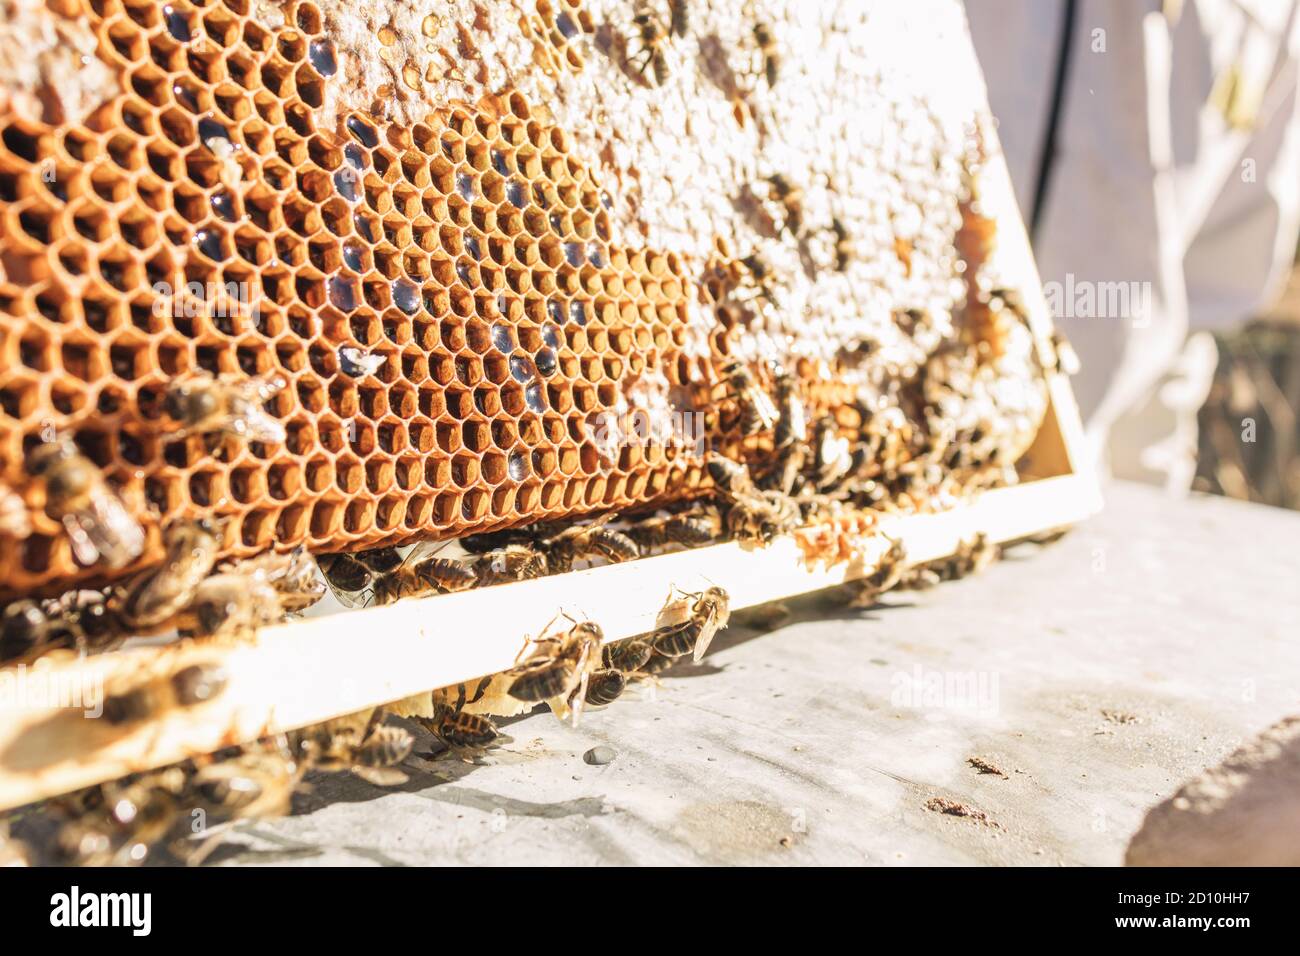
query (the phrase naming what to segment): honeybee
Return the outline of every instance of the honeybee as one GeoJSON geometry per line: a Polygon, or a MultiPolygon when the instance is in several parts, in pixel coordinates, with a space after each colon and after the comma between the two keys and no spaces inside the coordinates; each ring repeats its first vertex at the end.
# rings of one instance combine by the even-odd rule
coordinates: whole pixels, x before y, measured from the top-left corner
{"type": "Polygon", "coordinates": [[[526,580],[544,576],[548,573],[549,566],[546,554],[530,545],[512,544],[480,554],[472,564],[479,584],[484,586],[513,581],[526,580]]]}
{"type": "Polygon", "coordinates": [[[452,592],[466,589],[478,583],[478,577],[471,565],[461,561],[447,558],[430,557],[417,562],[414,567],[416,575],[422,580],[442,591],[452,592]]]}
{"type": "Polygon", "coordinates": [[[782,61],[777,42],[771,26],[765,23],[759,22],[754,25],[752,33],[761,59],[763,74],[769,87],[774,87],[779,77],[782,61]]]}
{"type": "Polygon", "coordinates": [[[559,637],[546,637],[549,624],[540,637],[530,640],[536,645],[552,645],[550,652],[532,657],[511,672],[515,675],[507,690],[508,695],[530,704],[558,699],[568,706],[576,724],[582,703],[585,699],[590,673],[598,659],[604,632],[595,622],[579,622],[559,637]]]}
{"type": "Polygon", "coordinates": [[[633,17],[633,22],[637,29],[642,61],[636,71],[644,78],[647,68],[652,68],[656,86],[662,86],[668,79],[670,72],[667,56],[668,34],[659,18],[645,3],[639,5],[633,17]]]}
{"type": "Polygon", "coordinates": [[[22,600],[6,606],[0,621],[0,663],[8,663],[50,646],[61,632],[52,625],[38,601],[22,600]]]}
{"type": "Polygon", "coordinates": [[[820,418],[814,429],[814,465],[816,469],[816,481],[818,490],[826,490],[831,488],[849,473],[855,463],[848,439],[839,435],[839,427],[832,415],[820,418]]]}
{"type": "Polygon", "coordinates": [[[419,720],[427,729],[450,748],[457,750],[477,750],[489,747],[497,741],[499,732],[493,721],[485,715],[469,713],[446,705],[436,707],[433,717],[419,720]]]}
{"type": "Polygon", "coordinates": [[[748,271],[748,280],[747,284],[753,295],[765,300],[770,304],[776,301],[775,284],[776,276],[773,268],[762,254],[756,252],[742,258],[739,263],[748,271]]]}
{"type": "Polygon", "coordinates": [[[125,633],[118,616],[114,611],[107,595],[102,591],[82,589],[65,593],[59,597],[44,602],[46,613],[62,627],[67,628],[72,635],[74,647],[83,652],[93,652],[107,650],[129,635],[125,633]]]}
{"type": "Polygon", "coordinates": [[[395,767],[408,757],[414,745],[414,737],[403,728],[382,724],[384,714],[382,708],[370,708],[292,732],[288,736],[293,752],[302,756],[307,766],[329,772],[349,771],[377,786],[398,786],[409,778],[395,767]]]}
{"type": "Polygon", "coordinates": [[[752,372],[740,361],[731,361],[721,369],[722,374],[733,392],[733,396],[739,410],[739,427],[742,434],[746,436],[775,428],[779,420],[777,409],[772,399],[758,384],[752,372]]]}
{"type": "Polygon", "coordinates": [[[186,610],[179,618],[184,630],[206,637],[246,635],[282,619],[285,611],[280,594],[264,575],[231,570],[215,574],[200,582],[186,610]]]}
{"type": "Polygon", "coordinates": [[[716,539],[721,533],[721,516],[714,508],[698,507],[689,511],[638,520],[626,533],[642,550],[675,544],[690,547],[706,544],[716,539]]]}
{"type": "Polygon", "coordinates": [[[689,0],[668,0],[668,4],[670,16],[670,32],[675,36],[684,38],[690,31],[690,17],[689,0]]]}
{"type": "Polygon", "coordinates": [[[853,238],[846,225],[837,217],[833,217],[832,222],[832,229],[835,239],[836,270],[840,272],[846,271],[848,267],[857,257],[856,245],[853,238]]]}
{"type": "Polygon", "coordinates": [[[438,557],[434,554],[417,557],[412,553],[399,567],[375,578],[372,590],[373,603],[380,605],[389,604],[401,599],[431,592],[455,592],[474,587],[478,582],[478,577],[471,563],[455,559],[438,557]]]}
{"type": "Polygon", "coordinates": [[[665,657],[676,658],[692,652],[695,663],[701,660],[718,631],[726,627],[730,620],[729,597],[725,589],[713,585],[701,594],[686,594],[694,599],[688,620],[679,624],[662,627],[655,631],[652,640],[654,650],[665,657]]]}
{"type": "Polygon", "coordinates": [[[316,562],[332,591],[352,594],[364,591],[371,582],[371,570],[353,555],[346,553],[317,554],[316,562]]]}
{"type": "Polygon", "coordinates": [[[360,593],[368,587],[374,574],[386,574],[395,571],[402,563],[400,552],[395,548],[387,547],[360,552],[316,555],[316,562],[329,585],[337,592],[360,593]]]}
{"type": "Polygon", "coordinates": [[[230,570],[247,573],[253,573],[266,580],[276,591],[282,610],[286,612],[298,612],[317,603],[324,596],[325,586],[317,577],[315,563],[304,547],[300,546],[288,552],[280,553],[270,552],[232,564],[230,570]]]}
{"type": "Polygon", "coordinates": [[[960,577],[970,574],[982,573],[1001,555],[1001,549],[997,544],[989,539],[985,533],[979,532],[972,538],[960,543],[948,566],[952,577],[960,577]]]}
{"type": "Polygon", "coordinates": [[[409,756],[414,744],[414,738],[409,731],[397,726],[382,725],[373,729],[356,751],[357,766],[353,767],[353,772],[367,781],[380,786],[395,786],[407,781],[407,775],[393,768],[409,756]]]}
{"type": "Polygon", "coordinates": [[[158,717],[172,709],[187,708],[209,702],[219,696],[226,688],[228,679],[226,672],[219,664],[204,662],[185,666],[169,675],[152,678],[121,690],[107,690],[102,703],[103,717],[111,724],[119,727],[158,717]]]}
{"type": "Polygon", "coordinates": [[[792,238],[796,238],[802,233],[803,223],[803,189],[792,184],[785,175],[779,173],[768,177],[769,195],[781,206],[783,214],[782,227],[792,238]]]}
{"type": "Polygon", "coordinates": [[[373,572],[379,574],[388,573],[394,570],[401,564],[403,559],[399,550],[395,547],[380,547],[355,553],[355,558],[373,572]]]}
{"type": "Polygon", "coordinates": [[[262,743],[241,748],[238,753],[199,767],[190,780],[190,789],[197,803],[206,810],[223,818],[234,819],[284,815],[289,811],[292,797],[300,777],[300,768],[282,746],[262,743]]]}
{"type": "Polygon", "coordinates": [[[806,407],[800,394],[799,383],[795,375],[783,370],[775,376],[775,390],[778,413],[778,423],[773,440],[778,448],[782,448],[805,441],[807,434],[807,416],[806,407]]]}
{"type": "Polygon", "coordinates": [[[602,649],[601,661],[604,668],[616,670],[625,674],[633,673],[641,669],[650,659],[653,649],[650,643],[642,640],[634,639],[607,644],[602,649]]]}
{"type": "Polygon", "coordinates": [[[128,585],[121,601],[119,613],[124,623],[132,628],[148,628],[168,621],[189,604],[198,586],[211,570],[216,560],[221,543],[220,531],[212,522],[205,520],[175,522],[164,531],[163,538],[166,554],[162,564],[139,575],[128,585]]]}
{"type": "Polygon", "coordinates": [[[914,590],[918,591],[929,590],[941,583],[943,578],[939,571],[929,566],[922,566],[908,570],[900,579],[895,588],[902,590],[914,590]]]}
{"type": "Polygon", "coordinates": [[[5,484],[0,482],[0,534],[20,539],[28,536],[32,532],[30,518],[25,501],[19,494],[5,484]]]}
{"type": "Polygon", "coordinates": [[[788,496],[800,492],[803,485],[802,473],[807,457],[807,447],[805,442],[797,442],[778,447],[776,463],[770,472],[763,477],[760,485],[765,489],[775,491],[788,496]]]}
{"type": "Polygon", "coordinates": [[[556,573],[569,572],[576,560],[600,557],[614,563],[638,558],[641,552],[635,541],[623,532],[605,527],[614,515],[606,515],[589,523],[572,526],[545,540],[540,546],[546,557],[549,567],[556,573]]]}
{"type": "Polygon", "coordinates": [[[610,704],[620,696],[627,686],[627,678],[625,674],[615,669],[605,668],[597,670],[590,675],[585,694],[585,703],[597,706],[604,706],[610,704]]]}
{"type": "Polygon", "coordinates": [[[7,663],[61,648],[74,648],[84,651],[105,650],[121,637],[121,630],[105,596],[101,591],[71,591],[55,599],[39,600],[23,599],[8,605],[0,619],[0,663],[7,663]]]}
{"type": "Polygon", "coordinates": [[[265,404],[286,387],[286,383],[278,378],[193,377],[174,382],[167,390],[164,400],[164,411],[179,424],[179,435],[216,433],[239,440],[272,444],[283,444],[287,437],[285,426],[266,411],[265,404]]]}
{"type": "Polygon", "coordinates": [[[522,527],[518,527],[480,534],[468,535],[456,540],[464,550],[473,554],[480,554],[518,544],[530,545],[546,535],[539,533],[537,525],[522,527]]]}
{"type": "Polygon", "coordinates": [[[665,671],[674,665],[678,659],[664,654],[652,648],[652,652],[648,659],[637,673],[636,677],[655,679],[657,675],[665,671]]]}
{"type": "Polygon", "coordinates": [[[182,820],[187,774],[182,767],[176,766],[101,786],[97,801],[97,809],[83,817],[69,821],[56,836],[56,849],[65,860],[78,865],[103,866],[139,865],[145,860],[151,847],[167,838],[182,820]]]}
{"type": "Polygon", "coordinates": [[[854,607],[872,607],[880,596],[897,585],[902,579],[906,570],[907,551],[901,541],[889,537],[890,545],[872,574],[852,583],[852,596],[849,604],[854,607]]]}
{"type": "Polygon", "coordinates": [[[718,492],[728,503],[723,520],[726,531],[738,540],[765,545],[781,534],[796,529],[802,522],[802,515],[798,506],[789,496],[777,491],[759,489],[754,486],[747,467],[715,454],[709,458],[706,466],[718,492]]]}
{"type": "Polygon", "coordinates": [[[144,531],[110,487],[97,466],[78,452],[70,437],[62,436],[54,441],[37,445],[26,456],[26,469],[32,475],[43,480],[46,494],[45,514],[64,525],[77,560],[86,567],[101,562],[108,568],[123,567],[141,554],[145,543],[144,531]]]}

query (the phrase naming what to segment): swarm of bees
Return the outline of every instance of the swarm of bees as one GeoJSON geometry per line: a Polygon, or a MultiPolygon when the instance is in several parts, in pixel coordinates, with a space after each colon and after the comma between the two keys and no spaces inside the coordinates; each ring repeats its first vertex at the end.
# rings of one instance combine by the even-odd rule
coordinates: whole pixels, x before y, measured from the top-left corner
{"type": "Polygon", "coordinates": [[[192,865],[200,862],[218,845],[228,824],[240,819],[282,815],[289,811],[292,796],[306,768],[291,757],[286,739],[279,737],[231,748],[155,771],[133,775],[60,797],[47,806],[62,822],[53,845],[54,863],[91,866],[130,866],[142,864],[155,847],[165,846],[174,857],[192,865]],[[197,832],[201,838],[197,846],[191,838],[197,832]]]}
{"type": "Polygon", "coordinates": [[[325,590],[316,578],[314,561],[301,548],[285,554],[268,553],[252,559],[216,564],[221,544],[219,527],[206,520],[176,522],[163,532],[166,555],[162,563],[104,590],[77,590],[52,599],[23,599],[9,604],[0,616],[0,664],[28,660],[57,648],[96,653],[117,647],[129,637],[173,631],[198,637],[249,636],[261,627],[309,607],[322,597],[325,590]]]}

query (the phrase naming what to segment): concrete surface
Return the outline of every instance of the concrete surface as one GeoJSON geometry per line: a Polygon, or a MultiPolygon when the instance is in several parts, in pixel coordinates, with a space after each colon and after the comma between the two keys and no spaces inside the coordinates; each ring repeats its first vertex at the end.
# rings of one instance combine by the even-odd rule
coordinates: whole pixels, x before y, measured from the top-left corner
{"type": "MultiPolygon", "coordinates": [[[[1115,485],[1104,514],[1052,546],[1020,546],[985,574],[922,593],[895,593],[870,612],[845,611],[817,595],[797,603],[793,622],[769,634],[737,626],[719,636],[704,663],[680,668],[655,689],[644,685],[572,731],[544,712],[508,724],[511,742],[473,766],[453,758],[408,760],[409,785],[387,792],[350,776],[320,777],[289,818],[243,824],[209,862],[332,864],[1119,864],[1146,810],[1297,706],[1300,606],[1294,558],[1300,515],[1220,499],[1168,500],[1146,487],[1115,485]],[[593,767],[582,754],[600,744],[617,752],[611,764],[593,767]]],[[[416,751],[431,751],[432,739],[422,735],[416,751]]]]}

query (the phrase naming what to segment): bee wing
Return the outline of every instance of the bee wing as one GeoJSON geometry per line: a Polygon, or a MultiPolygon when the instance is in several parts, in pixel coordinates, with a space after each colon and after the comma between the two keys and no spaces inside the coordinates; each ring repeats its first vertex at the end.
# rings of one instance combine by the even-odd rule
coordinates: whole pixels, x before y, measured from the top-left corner
{"type": "Polygon", "coordinates": [[[545,701],[548,706],[557,719],[563,724],[572,722],[573,718],[573,711],[569,704],[569,695],[560,695],[551,698],[545,701]]]}
{"type": "Polygon", "coordinates": [[[567,692],[548,699],[546,703],[559,721],[576,728],[579,722],[583,708],[590,675],[585,671],[567,692]]]}
{"type": "Polygon", "coordinates": [[[259,407],[251,405],[242,417],[235,420],[232,429],[238,436],[248,440],[268,444],[283,444],[287,439],[287,430],[284,424],[259,407]]]}
{"type": "Polygon", "coordinates": [[[756,387],[751,397],[755,411],[765,429],[774,428],[778,422],[780,417],[775,404],[770,395],[765,391],[756,387]]]}
{"type": "Polygon", "coordinates": [[[366,605],[366,595],[368,588],[364,588],[360,591],[352,592],[346,590],[335,585],[329,576],[322,572],[326,586],[340,603],[349,608],[361,607],[366,605]]]}
{"type": "Polygon", "coordinates": [[[697,663],[701,661],[713,639],[721,628],[719,617],[712,612],[701,629],[693,650],[693,661],[697,663]]]}
{"type": "Polygon", "coordinates": [[[669,625],[658,628],[651,634],[651,644],[658,653],[667,657],[674,657],[678,656],[659,648],[659,642],[666,638],[686,631],[694,626],[694,621],[688,620],[677,624],[669,625]]]}
{"type": "Polygon", "coordinates": [[[332,591],[341,604],[349,608],[358,608],[368,606],[369,601],[368,598],[369,590],[364,590],[360,592],[348,592],[339,590],[331,587],[332,591]]]}
{"type": "Polygon", "coordinates": [[[608,513],[586,522],[572,525],[566,528],[546,541],[546,545],[552,545],[586,535],[610,522],[616,516],[612,513],[608,513]]]}
{"type": "Polygon", "coordinates": [[[71,541],[74,553],[81,564],[92,565],[101,559],[110,567],[120,567],[135,559],[143,550],[145,541],[144,530],[117,497],[109,491],[93,496],[87,506],[63,516],[63,523],[71,541]]]}
{"type": "Polygon", "coordinates": [[[80,564],[88,566],[95,564],[99,559],[100,553],[83,524],[75,514],[70,513],[63,516],[63,524],[68,535],[74,556],[80,564]]]}
{"type": "Polygon", "coordinates": [[[571,714],[570,724],[574,729],[578,726],[584,706],[590,680],[590,670],[584,669],[576,687],[569,696],[571,714]]]}
{"type": "Polygon", "coordinates": [[[392,767],[374,767],[356,766],[351,769],[353,774],[376,786],[385,787],[399,786],[408,782],[409,778],[407,774],[402,771],[392,767]]]}

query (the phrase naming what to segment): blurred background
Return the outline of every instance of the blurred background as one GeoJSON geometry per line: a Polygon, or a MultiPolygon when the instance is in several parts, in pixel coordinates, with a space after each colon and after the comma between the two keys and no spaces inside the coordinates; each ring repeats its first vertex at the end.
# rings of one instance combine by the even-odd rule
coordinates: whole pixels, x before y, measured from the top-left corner
{"type": "Polygon", "coordinates": [[[1300,114],[1297,86],[1300,35],[1299,0],[964,0],[1000,137],[1056,322],[1078,350],[1084,367],[1073,383],[1092,449],[1103,472],[1164,487],[1173,495],[1204,491],[1297,510],[1300,504],[1300,269],[1300,114]]]}
{"type": "Polygon", "coordinates": [[[1215,493],[1300,511],[1300,427],[1295,410],[1300,406],[1300,268],[1292,272],[1284,292],[1275,305],[1247,321],[1240,329],[1214,333],[1219,354],[1209,393],[1198,414],[1199,438],[1194,490],[1215,493]],[[1252,420],[1258,425],[1254,443],[1241,441],[1242,420],[1252,420]]]}

